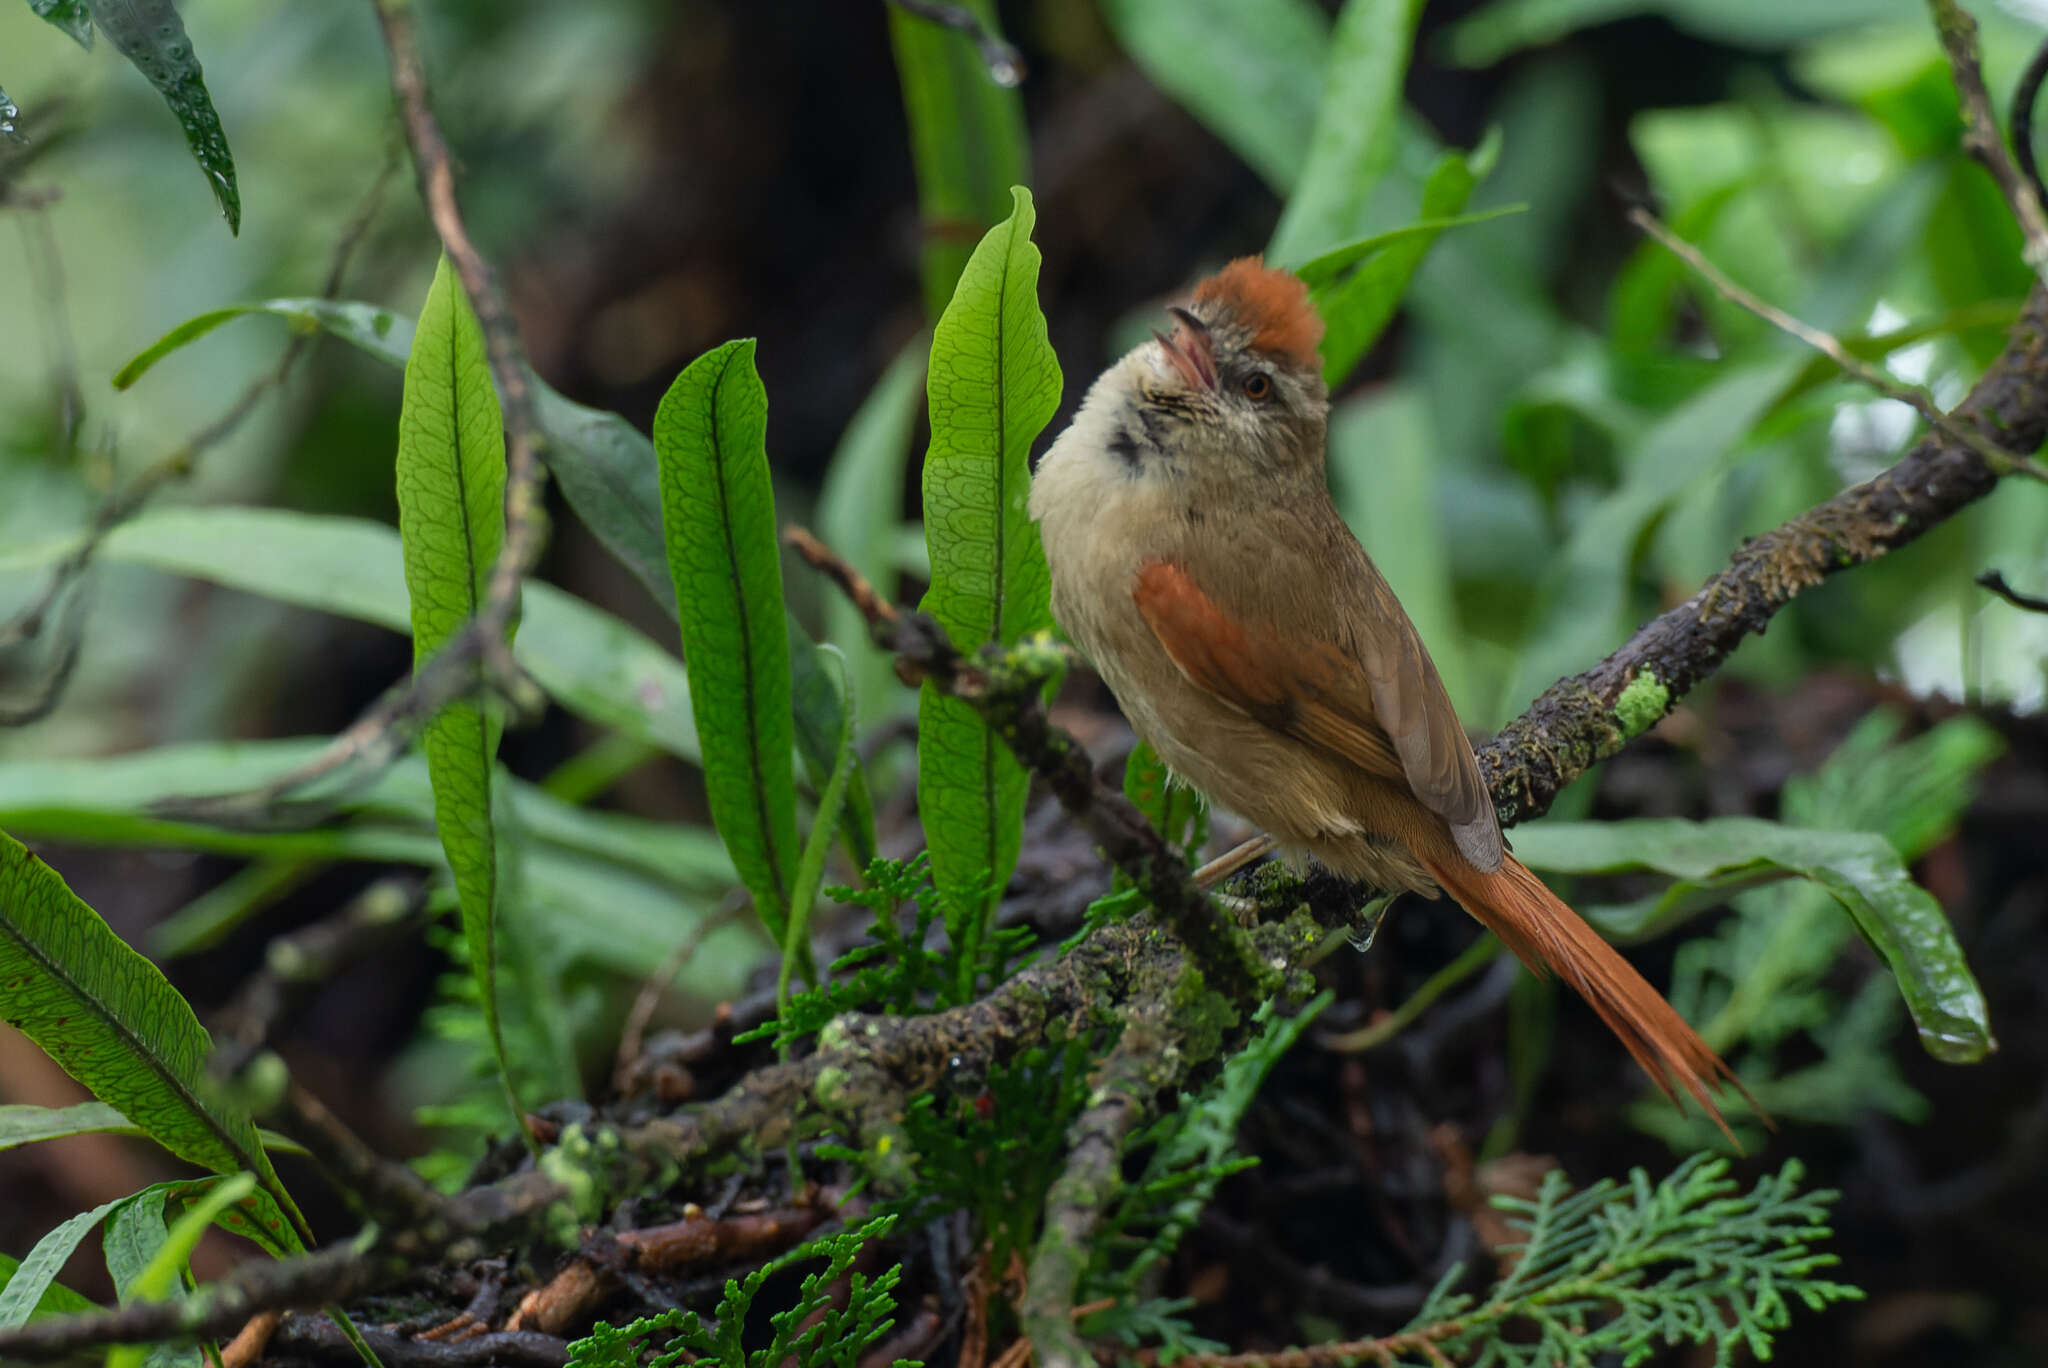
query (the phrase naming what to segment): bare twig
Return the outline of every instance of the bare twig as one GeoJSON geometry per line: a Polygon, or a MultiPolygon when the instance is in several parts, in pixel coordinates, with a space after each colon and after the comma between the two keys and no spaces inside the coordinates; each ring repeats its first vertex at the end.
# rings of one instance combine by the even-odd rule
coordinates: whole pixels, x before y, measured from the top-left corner
{"type": "Polygon", "coordinates": [[[1879,366],[1855,356],[1838,338],[1768,303],[1727,276],[1697,246],[1679,236],[1645,208],[1631,208],[1630,220],[1705,278],[1724,298],[1825,355],[1847,374],[1885,396],[1911,406],[1931,426],[1972,449],[1995,471],[2019,473],[2048,484],[2048,470],[2027,456],[2004,449],[1976,429],[1951,418],[1924,388],[1899,381],[1879,366]]]}
{"type": "Polygon", "coordinates": [[[714,913],[699,920],[681,940],[660,967],[643,984],[626,1019],[615,1058],[613,1078],[614,1093],[622,1096],[632,1091],[637,1084],[644,1032],[670,983],[711,934],[753,912],[752,902],[744,889],[736,889],[714,913]]]}
{"type": "MultiPolygon", "coordinates": [[[[109,535],[143,508],[165,486],[188,478],[204,456],[235,433],[272,389],[281,388],[310,344],[310,334],[294,331],[275,365],[251,381],[227,409],[173,450],[146,467],[100,505],[79,543],[53,568],[44,591],[0,629],[0,651],[34,639],[55,619],[60,646],[29,700],[0,708],[0,726],[23,726],[39,719],[57,705],[77,659],[83,630],[83,592],[78,583],[109,535]]],[[[398,164],[395,147],[334,247],[321,298],[337,296],[352,258],[375,218],[398,164]]],[[[61,271],[52,245],[46,271],[61,271]]],[[[67,399],[72,408],[83,401],[67,399]]],[[[75,393],[75,381],[66,381],[75,393]]]]}
{"type": "Polygon", "coordinates": [[[2035,613],[2048,613],[2048,598],[2025,594],[2012,588],[2005,580],[2000,571],[1995,569],[1982,572],[1976,578],[1976,583],[1997,595],[2016,607],[2035,613]]]}
{"type": "Polygon", "coordinates": [[[519,675],[504,638],[518,604],[521,580],[538,558],[544,536],[542,434],[536,418],[529,369],[515,319],[493,269],[471,239],[455,193],[455,176],[450,151],[429,103],[427,83],[414,32],[414,11],[408,0],[373,0],[390,60],[392,85],[413,157],[420,195],[476,314],[501,407],[506,440],[505,538],[489,575],[484,602],[463,634],[474,637],[487,673],[506,681],[519,675]]]}
{"type": "Polygon", "coordinates": [[[181,814],[218,820],[251,821],[295,790],[346,767],[371,774],[404,753],[417,726],[482,683],[500,693],[519,715],[537,710],[543,695],[516,663],[507,635],[518,609],[522,580],[538,559],[547,529],[543,502],[545,437],[536,415],[530,371],[515,321],[493,268],[473,243],[456,197],[453,157],[431,108],[409,0],[372,0],[390,59],[392,87],[423,203],[476,315],[501,408],[506,444],[505,535],[489,574],[483,598],[472,618],[404,683],[393,688],[313,759],[279,780],[247,793],[213,796],[180,806],[181,814]]]}
{"type": "Polygon", "coordinates": [[[974,42],[992,80],[1003,87],[1017,87],[1024,78],[1027,66],[1016,48],[986,26],[964,6],[944,0],[888,0],[900,9],[927,21],[965,34],[974,42]]]}
{"type": "MultiPolygon", "coordinates": [[[[1928,0],[1929,8],[1952,72],[1965,125],[1964,147],[1988,169],[2022,230],[2025,260],[2043,282],[2048,282],[2048,216],[2032,179],[2017,168],[2008,152],[1983,80],[1975,18],[1954,0],[1928,0]]],[[[2026,128],[2014,127],[2014,140],[2025,145],[2031,136],[2026,128]]]]}
{"type": "Polygon", "coordinates": [[[2009,123],[2015,157],[2021,170],[2038,199],[2048,204],[2048,184],[2044,184],[2036,159],[2033,129],[2035,103],[2044,80],[2048,78],[2048,38],[2044,38],[2016,84],[2009,123]]]}
{"type": "Polygon", "coordinates": [[[227,1006],[212,1021],[216,1047],[208,1068],[218,1076],[233,1076],[255,1052],[265,1047],[292,1013],[320,986],[341,970],[379,952],[410,932],[414,915],[424,907],[423,886],[417,877],[393,876],[371,884],[335,914],[268,943],[263,966],[246,980],[227,1006]]]}

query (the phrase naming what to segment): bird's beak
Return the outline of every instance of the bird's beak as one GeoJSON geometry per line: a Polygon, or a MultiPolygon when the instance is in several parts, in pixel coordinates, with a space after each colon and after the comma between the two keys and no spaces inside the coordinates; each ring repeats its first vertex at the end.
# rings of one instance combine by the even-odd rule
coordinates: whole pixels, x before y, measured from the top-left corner
{"type": "Polygon", "coordinates": [[[1218,385],[1212,341],[1207,325],[1189,310],[1176,306],[1168,309],[1177,321],[1171,338],[1155,329],[1154,334],[1168,359],[1191,389],[1205,389],[1213,393],[1218,385]]]}

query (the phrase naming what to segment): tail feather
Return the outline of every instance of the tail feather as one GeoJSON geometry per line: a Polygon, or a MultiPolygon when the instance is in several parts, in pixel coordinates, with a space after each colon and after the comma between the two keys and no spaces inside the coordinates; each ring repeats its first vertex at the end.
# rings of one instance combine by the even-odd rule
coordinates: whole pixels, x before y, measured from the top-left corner
{"type": "Polygon", "coordinates": [[[1553,970],[1585,998],[1657,1086],[1677,1104],[1680,1086],[1693,1097],[1733,1144],[1735,1139],[1709,1090],[1725,1083],[1734,1086],[1768,1125],[1769,1120],[1725,1064],[1672,1007],[1622,956],[1522,864],[1509,855],[1498,872],[1483,873],[1448,851],[1441,858],[1423,858],[1431,875],[1473,916],[1497,935],[1533,973],[1553,970]]]}

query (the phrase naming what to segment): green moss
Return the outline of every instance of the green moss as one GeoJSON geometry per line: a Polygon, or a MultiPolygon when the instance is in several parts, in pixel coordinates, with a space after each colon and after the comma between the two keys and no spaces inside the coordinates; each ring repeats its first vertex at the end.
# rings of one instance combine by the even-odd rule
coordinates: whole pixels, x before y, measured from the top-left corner
{"type": "Polygon", "coordinates": [[[1620,724],[1624,738],[1631,739],[1645,732],[1666,714],[1670,706],[1670,692],[1651,670],[1644,669],[1634,676],[1616,701],[1613,712],[1620,724]]]}

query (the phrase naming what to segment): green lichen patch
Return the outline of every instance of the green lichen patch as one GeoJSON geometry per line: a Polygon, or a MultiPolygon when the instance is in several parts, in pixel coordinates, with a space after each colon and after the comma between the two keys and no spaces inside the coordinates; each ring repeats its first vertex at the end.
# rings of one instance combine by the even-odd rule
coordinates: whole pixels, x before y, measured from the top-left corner
{"type": "Polygon", "coordinates": [[[1645,732],[1667,713],[1671,705],[1670,691],[1652,671],[1645,669],[1635,675],[1617,698],[1613,711],[1620,724],[1624,739],[1631,739],[1645,732]]]}

